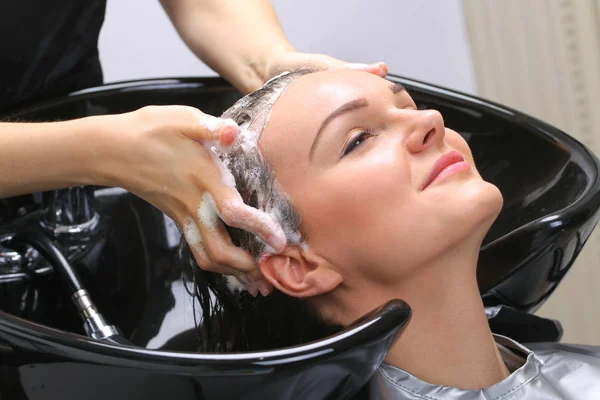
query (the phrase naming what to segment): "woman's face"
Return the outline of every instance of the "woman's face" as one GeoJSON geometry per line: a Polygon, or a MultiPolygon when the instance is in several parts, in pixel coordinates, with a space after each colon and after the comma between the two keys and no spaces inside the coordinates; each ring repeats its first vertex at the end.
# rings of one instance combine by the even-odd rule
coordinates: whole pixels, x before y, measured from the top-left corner
{"type": "Polygon", "coordinates": [[[288,195],[302,217],[304,233],[310,249],[335,266],[343,270],[344,278],[386,282],[404,277],[472,235],[483,236],[501,209],[502,199],[496,187],[483,181],[476,169],[469,147],[459,134],[446,128],[439,112],[432,110],[418,110],[409,94],[399,86],[371,74],[355,71],[324,71],[303,76],[293,82],[275,104],[259,145],[264,156],[275,172],[277,182],[288,195]],[[450,163],[454,163],[431,182],[433,176],[450,163]]]}

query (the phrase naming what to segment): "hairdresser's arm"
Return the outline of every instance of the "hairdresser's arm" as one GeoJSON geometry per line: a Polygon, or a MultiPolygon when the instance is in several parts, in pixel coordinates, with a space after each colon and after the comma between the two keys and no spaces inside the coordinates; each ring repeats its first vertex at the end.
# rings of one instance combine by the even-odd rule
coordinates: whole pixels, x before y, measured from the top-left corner
{"type": "Polygon", "coordinates": [[[190,146],[192,139],[208,139],[218,137],[218,132],[203,131],[200,126],[200,119],[196,119],[197,129],[190,129],[190,119],[194,109],[185,107],[148,107],[131,113],[88,117],[68,121],[31,123],[9,122],[0,122],[0,197],[8,197],[28,193],[78,185],[102,185],[121,186],[128,189],[143,189],[151,191],[163,191],[162,187],[152,187],[159,183],[147,173],[134,177],[141,167],[160,169],[168,169],[175,148],[167,148],[171,140],[175,146],[190,146]],[[172,136],[166,140],[160,138],[161,133],[151,132],[161,124],[165,134],[172,136]],[[166,121],[158,120],[168,115],[173,119],[171,126],[164,126],[166,121]],[[176,138],[182,133],[189,136],[180,144],[176,138]],[[149,179],[142,185],[134,184],[135,179],[149,179]],[[151,160],[143,158],[160,156],[162,151],[164,158],[151,160]]]}
{"type": "Polygon", "coordinates": [[[193,243],[198,262],[207,270],[236,275],[245,283],[264,282],[251,255],[233,245],[222,225],[208,226],[199,220],[198,209],[205,194],[210,194],[221,218],[229,224],[256,233],[277,249],[285,247],[285,238],[275,236],[269,221],[257,210],[244,204],[235,188],[225,185],[221,170],[212,153],[201,143],[208,140],[227,145],[233,143],[239,130],[235,123],[207,115],[194,108],[181,106],[151,106],[127,114],[96,116],[61,122],[39,123],[0,123],[0,197],[4,197],[77,185],[101,185],[122,187],[146,200],[168,215],[182,228],[187,227],[200,234],[203,243],[193,243]]]}
{"type": "Polygon", "coordinates": [[[296,53],[294,49],[285,36],[272,6],[268,0],[160,0],[163,6],[181,36],[188,46],[196,55],[240,90],[245,93],[255,90],[264,84],[270,78],[284,71],[309,65],[325,68],[333,68],[346,67],[365,70],[383,76],[387,75],[387,66],[383,63],[369,64],[349,64],[325,55],[316,54],[296,53]]]}

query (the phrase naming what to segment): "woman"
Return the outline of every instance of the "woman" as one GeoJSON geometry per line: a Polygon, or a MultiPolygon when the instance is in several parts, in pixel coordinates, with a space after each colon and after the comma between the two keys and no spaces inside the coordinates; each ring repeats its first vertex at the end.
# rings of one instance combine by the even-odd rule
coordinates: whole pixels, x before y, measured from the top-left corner
{"type": "Polygon", "coordinates": [[[358,71],[314,71],[302,70],[279,77],[237,103],[222,115],[239,123],[243,138],[229,154],[219,154],[233,175],[244,201],[272,216],[286,232],[288,247],[276,254],[256,236],[231,228],[232,240],[258,259],[262,274],[276,288],[271,296],[255,298],[239,291],[221,277],[202,272],[195,274],[204,315],[214,314],[219,318],[204,320],[203,334],[206,350],[249,350],[290,345],[313,339],[347,325],[374,308],[393,298],[402,298],[413,308],[412,320],[402,335],[393,343],[373,383],[373,393],[388,398],[467,398],[471,399],[562,398],[592,398],[600,392],[600,358],[568,351],[541,351],[536,354],[508,338],[491,335],[475,276],[480,244],[502,207],[502,196],[495,186],[484,181],[476,170],[468,145],[459,134],[445,127],[441,114],[434,110],[419,110],[403,86],[358,71]],[[212,286],[219,302],[212,305],[207,291],[212,286]]]}

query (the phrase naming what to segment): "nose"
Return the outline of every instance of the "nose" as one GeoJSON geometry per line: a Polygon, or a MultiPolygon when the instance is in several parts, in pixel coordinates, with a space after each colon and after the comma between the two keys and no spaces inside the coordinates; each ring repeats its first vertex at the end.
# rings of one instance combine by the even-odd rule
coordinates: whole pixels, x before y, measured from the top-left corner
{"type": "Polygon", "coordinates": [[[407,131],[408,135],[406,139],[406,147],[410,153],[418,153],[432,146],[439,145],[443,142],[445,134],[444,120],[440,112],[433,110],[415,110],[410,117],[410,125],[407,131]]]}

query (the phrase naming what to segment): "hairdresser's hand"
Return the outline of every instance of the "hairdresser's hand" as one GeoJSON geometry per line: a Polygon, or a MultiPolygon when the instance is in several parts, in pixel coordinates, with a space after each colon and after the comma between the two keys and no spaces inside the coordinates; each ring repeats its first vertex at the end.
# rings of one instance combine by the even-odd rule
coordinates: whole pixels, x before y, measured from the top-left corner
{"type": "Polygon", "coordinates": [[[205,144],[209,142],[226,147],[235,141],[239,128],[233,121],[220,119],[203,113],[195,108],[182,106],[149,106],[133,112],[114,116],[118,134],[106,139],[112,155],[106,164],[106,175],[110,177],[109,183],[126,189],[149,202],[173,219],[183,232],[198,263],[203,269],[229,275],[234,275],[254,294],[259,290],[265,294],[272,288],[262,276],[252,256],[233,244],[221,221],[256,234],[279,252],[285,248],[285,237],[266,214],[243,203],[241,197],[234,187],[223,178],[224,171],[220,165],[220,161],[205,144]]]}
{"type": "Polygon", "coordinates": [[[267,80],[283,72],[304,67],[313,67],[325,69],[352,69],[365,71],[383,77],[387,76],[388,70],[387,64],[383,62],[379,62],[370,64],[350,63],[336,59],[327,55],[319,54],[300,53],[283,49],[274,49],[268,57],[266,79],[267,80]]]}

